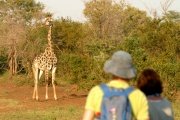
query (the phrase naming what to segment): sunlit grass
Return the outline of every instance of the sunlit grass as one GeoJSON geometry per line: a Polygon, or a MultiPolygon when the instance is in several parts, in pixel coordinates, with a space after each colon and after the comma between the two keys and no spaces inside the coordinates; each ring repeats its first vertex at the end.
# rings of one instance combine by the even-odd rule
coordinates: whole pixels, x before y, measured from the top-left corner
{"type": "Polygon", "coordinates": [[[69,106],[65,107],[61,107],[51,108],[43,110],[30,110],[24,111],[22,110],[14,112],[4,113],[0,113],[0,120],[80,120],[82,115],[83,109],[82,107],[72,106],[69,106]]]}
{"type": "Polygon", "coordinates": [[[3,107],[16,107],[17,106],[19,102],[15,100],[11,99],[0,99],[0,106],[1,104],[0,109],[3,104],[3,107]]]}
{"type": "MultiPolygon", "coordinates": [[[[83,105],[82,107],[76,106],[67,106],[69,105],[61,107],[59,106],[47,109],[39,110],[41,109],[31,110],[20,110],[13,112],[8,112],[0,113],[0,120],[80,120],[82,116],[83,112],[83,105]]],[[[173,105],[175,120],[180,120],[180,100],[179,102],[178,100],[174,102],[173,105]]],[[[8,104],[6,105],[10,107],[14,107],[19,103],[16,101],[4,99],[0,99],[0,105],[1,103],[8,104]]]]}
{"type": "Polygon", "coordinates": [[[178,100],[177,100],[173,103],[173,107],[174,111],[175,120],[180,120],[180,101],[178,100]]]}

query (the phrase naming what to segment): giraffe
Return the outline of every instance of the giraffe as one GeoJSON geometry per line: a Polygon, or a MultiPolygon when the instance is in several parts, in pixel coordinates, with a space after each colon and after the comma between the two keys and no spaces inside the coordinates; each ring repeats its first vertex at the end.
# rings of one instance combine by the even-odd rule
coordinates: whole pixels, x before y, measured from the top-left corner
{"type": "Polygon", "coordinates": [[[54,84],[55,79],[55,75],[56,69],[57,59],[52,46],[51,36],[52,24],[52,19],[51,17],[47,17],[45,23],[48,27],[49,28],[48,33],[47,40],[48,38],[48,46],[44,49],[46,50],[34,59],[33,64],[32,66],[35,80],[34,79],[34,84],[33,99],[37,100],[39,99],[38,94],[38,81],[41,77],[44,71],[45,75],[46,89],[45,99],[48,100],[48,75],[49,71],[51,72],[52,76],[52,84],[54,95],[54,99],[57,100],[56,90],[55,87],[55,82],[54,84]]]}

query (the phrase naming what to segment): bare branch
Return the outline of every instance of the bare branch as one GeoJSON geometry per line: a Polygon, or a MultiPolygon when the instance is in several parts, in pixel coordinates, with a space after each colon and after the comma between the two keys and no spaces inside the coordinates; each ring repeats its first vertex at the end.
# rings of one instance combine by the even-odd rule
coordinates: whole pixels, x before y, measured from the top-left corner
{"type": "MultiPolygon", "coordinates": [[[[141,1],[142,3],[148,12],[153,18],[157,18],[158,14],[157,16],[157,10],[151,6],[149,6],[142,0],[141,1]]],[[[149,3],[149,5],[150,5],[150,4],[149,3]]]]}
{"type": "Polygon", "coordinates": [[[161,0],[161,2],[160,2],[163,13],[164,14],[166,14],[170,6],[171,6],[174,1],[175,0],[161,0]]]}

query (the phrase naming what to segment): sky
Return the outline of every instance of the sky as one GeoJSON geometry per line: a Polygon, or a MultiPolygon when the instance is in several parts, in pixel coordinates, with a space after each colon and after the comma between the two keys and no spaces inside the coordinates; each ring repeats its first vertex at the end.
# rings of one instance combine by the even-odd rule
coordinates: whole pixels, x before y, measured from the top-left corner
{"type": "MultiPolygon", "coordinates": [[[[52,12],[56,18],[65,17],[69,17],[73,20],[77,21],[81,21],[81,22],[86,20],[83,14],[83,9],[85,8],[83,0],[35,0],[42,3],[45,5],[45,11],[48,12],[52,12]]],[[[161,7],[160,2],[162,1],[166,1],[164,0],[126,0],[127,2],[133,6],[138,8],[142,10],[146,10],[149,15],[150,11],[151,8],[151,10],[153,9],[157,10],[159,16],[160,14],[161,16],[161,10],[162,12],[160,5],[161,7]]],[[[180,0],[174,0],[174,1],[171,5],[169,9],[170,10],[174,10],[180,12],[180,0]]]]}

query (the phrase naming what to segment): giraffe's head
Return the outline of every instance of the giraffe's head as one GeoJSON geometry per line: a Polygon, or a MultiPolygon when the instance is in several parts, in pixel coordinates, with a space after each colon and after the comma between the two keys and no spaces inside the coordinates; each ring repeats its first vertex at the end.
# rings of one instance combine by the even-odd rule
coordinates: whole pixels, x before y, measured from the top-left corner
{"type": "Polygon", "coordinates": [[[49,16],[48,16],[45,21],[45,25],[50,26],[52,26],[52,18],[49,16]]]}

